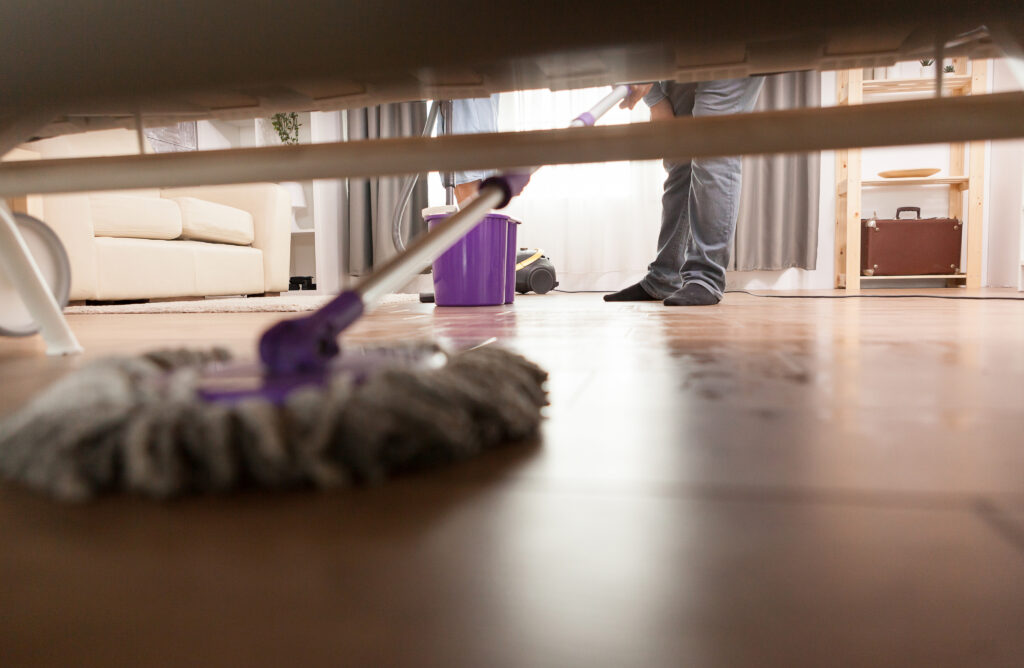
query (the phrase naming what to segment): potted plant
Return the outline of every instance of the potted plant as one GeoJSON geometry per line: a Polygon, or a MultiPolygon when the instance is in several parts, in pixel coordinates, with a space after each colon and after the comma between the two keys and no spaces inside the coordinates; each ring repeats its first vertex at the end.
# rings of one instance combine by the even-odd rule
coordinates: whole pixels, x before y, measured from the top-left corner
{"type": "Polygon", "coordinates": [[[255,142],[257,146],[274,146],[280,144],[299,144],[299,129],[301,125],[298,114],[294,112],[289,113],[278,113],[268,118],[264,117],[255,119],[255,142]]]}
{"type": "Polygon", "coordinates": [[[276,113],[271,118],[271,123],[282,144],[299,144],[299,129],[301,126],[297,112],[291,112],[289,113],[276,113]]]}
{"type": "Polygon", "coordinates": [[[934,78],[935,72],[934,60],[930,59],[921,59],[920,62],[921,67],[920,74],[921,78],[934,78]]]}
{"type": "MultiPolygon", "coordinates": [[[[299,143],[299,130],[301,126],[298,113],[293,112],[275,114],[268,118],[263,117],[255,119],[255,141],[257,146],[272,146],[280,144],[295,145],[299,143]]],[[[299,229],[295,222],[295,210],[307,208],[307,201],[303,185],[297,182],[283,182],[279,183],[288,191],[291,200],[293,211],[293,232],[299,229]]]]}

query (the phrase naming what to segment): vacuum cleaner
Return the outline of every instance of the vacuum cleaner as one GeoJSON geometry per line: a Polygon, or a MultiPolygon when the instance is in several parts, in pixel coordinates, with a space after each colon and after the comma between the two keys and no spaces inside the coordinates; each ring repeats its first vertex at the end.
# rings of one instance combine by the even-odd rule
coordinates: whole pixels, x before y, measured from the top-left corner
{"type": "Polygon", "coordinates": [[[545,294],[559,285],[556,276],[555,268],[549,258],[539,249],[521,249],[517,252],[515,270],[515,288],[518,293],[525,294],[532,292],[539,294],[545,294]]]}
{"type": "MultiPolygon", "coordinates": [[[[537,438],[545,396],[546,372],[522,357],[490,345],[450,353],[433,344],[348,346],[343,355],[337,338],[383,296],[398,289],[476,226],[492,209],[505,207],[526,185],[535,169],[505,172],[486,180],[460,211],[443,220],[356,285],[311,314],[273,324],[258,341],[260,363],[236,364],[225,350],[174,350],[99,360],[65,376],[0,425],[0,475],[65,500],[84,500],[106,492],[133,492],[157,498],[247,488],[343,487],[377,482],[393,474],[464,459],[497,446],[537,438]]],[[[629,86],[621,85],[572,125],[589,125],[628,94],[629,86]]]]}

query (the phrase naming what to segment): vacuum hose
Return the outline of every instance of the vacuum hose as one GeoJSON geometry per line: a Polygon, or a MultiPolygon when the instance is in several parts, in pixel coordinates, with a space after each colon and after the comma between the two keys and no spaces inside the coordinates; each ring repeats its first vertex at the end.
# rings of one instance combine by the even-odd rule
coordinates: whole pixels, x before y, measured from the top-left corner
{"type": "MultiPolygon", "coordinates": [[[[402,220],[407,209],[414,188],[418,180],[419,174],[414,174],[406,177],[403,183],[398,202],[394,211],[392,223],[392,236],[393,244],[398,252],[403,252],[406,247],[402,235],[402,220]]],[[[440,102],[435,100],[430,107],[422,134],[425,138],[431,134],[440,108],[440,102]]]]}

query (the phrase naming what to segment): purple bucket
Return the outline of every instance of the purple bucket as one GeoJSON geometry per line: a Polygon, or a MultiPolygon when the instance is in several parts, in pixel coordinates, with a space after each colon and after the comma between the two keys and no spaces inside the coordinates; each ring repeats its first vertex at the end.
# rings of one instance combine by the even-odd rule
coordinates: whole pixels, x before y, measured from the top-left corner
{"type": "MultiPolygon", "coordinates": [[[[440,306],[466,306],[499,305],[506,303],[507,291],[509,227],[515,227],[510,225],[508,216],[491,213],[459,241],[433,262],[433,278],[435,303],[440,306]]],[[[429,228],[449,214],[426,215],[426,221],[429,228]]]]}

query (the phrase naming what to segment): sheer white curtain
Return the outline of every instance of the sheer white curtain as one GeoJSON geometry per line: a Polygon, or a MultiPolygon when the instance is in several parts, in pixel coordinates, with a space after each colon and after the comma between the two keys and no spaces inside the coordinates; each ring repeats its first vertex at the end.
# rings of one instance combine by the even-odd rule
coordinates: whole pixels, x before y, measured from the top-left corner
{"type": "MultiPolygon", "coordinates": [[[[504,212],[523,222],[519,229],[519,247],[542,248],[555,265],[561,290],[617,290],[641,278],[655,254],[660,221],[661,189],[665,174],[660,161],[547,166],[534,176],[522,196],[515,199],[504,212]]],[[[609,87],[555,92],[540,90],[501,94],[499,106],[499,130],[520,131],[566,127],[575,116],[589,108],[608,92],[609,87]]],[[[601,125],[648,121],[649,111],[641,102],[633,111],[614,109],[601,120],[601,125]]],[[[430,180],[430,200],[432,204],[444,203],[444,193],[435,174],[430,180]]]]}

